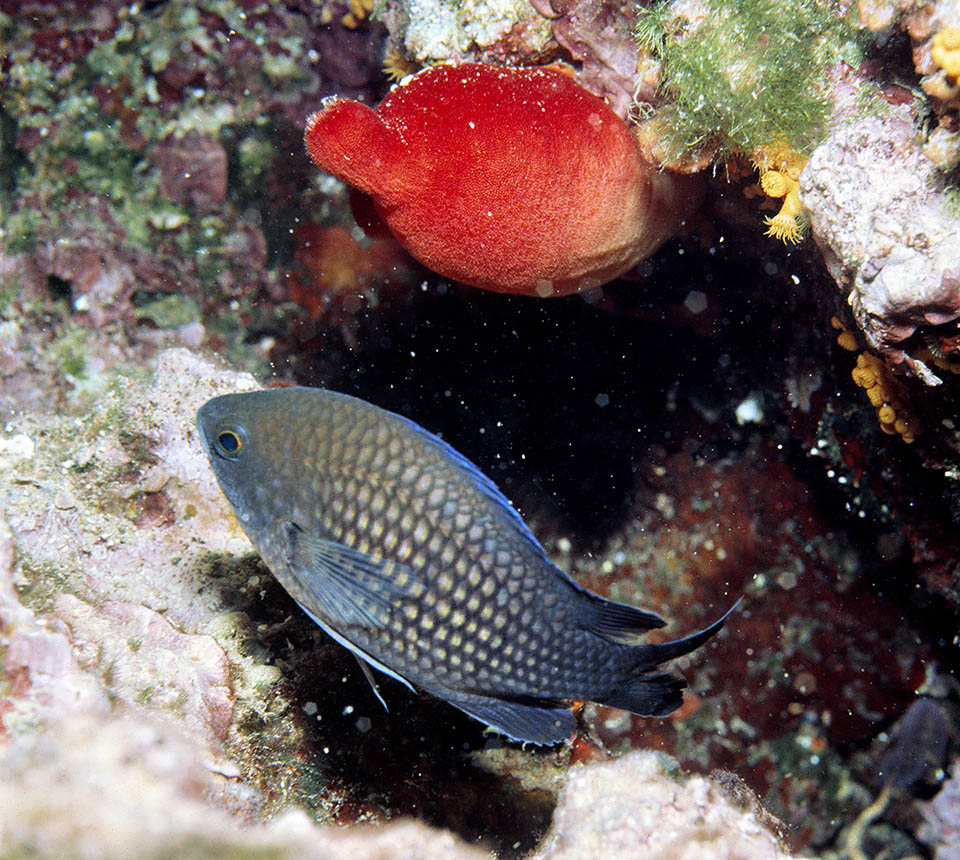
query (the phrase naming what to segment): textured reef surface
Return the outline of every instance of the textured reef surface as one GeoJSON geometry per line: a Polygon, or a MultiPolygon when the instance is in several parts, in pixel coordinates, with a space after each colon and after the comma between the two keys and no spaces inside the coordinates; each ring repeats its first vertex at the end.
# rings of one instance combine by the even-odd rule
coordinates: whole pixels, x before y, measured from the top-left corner
{"type": "MultiPolygon", "coordinates": [[[[0,0],[0,766],[0,856],[49,858],[266,857],[791,857],[954,860],[960,851],[960,685],[960,398],[960,7],[955,0],[844,3],[705,0],[629,3],[606,0],[414,0],[67,2],[0,0]],[[413,418],[472,459],[511,499],[555,563],[593,591],[665,616],[664,640],[701,629],[743,594],[723,633],[676,666],[688,681],[684,707],[662,720],[590,704],[578,707],[574,741],[542,750],[509,743],[438,700],[383,679],[384,711],[353,658],[307,619],[259,560],[216,486],[192,424],[197,407],[213,395],[290,384],[324,385],[413,418]],[[635,135],[638,157],[669,184],[701,186],[704,201],[660,250],[610,283],[549,299],[481,291],[431,273],[337,180],[313,166],[302,144],[307,118],[334,95],[376,108],[394,81],[443,60],[514,66],[557,65],[635,135]]],[[[491,208],[492,236],[557,245],[549,194],[534,188],[533,221],[522,229],[491,208]]],[[[538,151],[534,182],[566,174],[538,151]]],[[[469,257],[479,232],[469,219],[455,230],[469,257]]],[[[376,147],[345,152],[377,176],[376,147]]],[[[446,164],[448,194],[478,195],[446,164]]],[[[496,149],[484,148],[482,176],[496,176],[496,149]]],[[[427,199],[426,212],[444,214],[446,201],[427,199]]]]}

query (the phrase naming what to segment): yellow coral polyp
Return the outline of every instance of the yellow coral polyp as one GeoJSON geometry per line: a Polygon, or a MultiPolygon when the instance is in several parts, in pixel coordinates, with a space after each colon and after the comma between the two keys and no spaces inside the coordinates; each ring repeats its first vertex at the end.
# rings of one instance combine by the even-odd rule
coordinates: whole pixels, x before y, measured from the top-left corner
{"type": "Polygon", "coordinates": [[[752,160],[755,168],[762,174],[768,171],[776,171],[795,181],[799,179],[800,174],[807,162],[807,157],[791,149],[784,143],[779,142],[760,147],[754,152],[752,160]]]}
{"type": "Polygon", "coordinates": [[[960,27],[948,27],[935,34],[931,41],[931,60],[949,76],[955,78],[960,77],[960,27]]]}
{"type": "Polygon", "coordinates": [[[760,185],[765,195],[775,198],[785,197],[792,189],[792,182],[787,175],[775,170],[769,170],[761,174],[760,181],[760,185]]]}
{"type": "Polygon", "coordinates": [[[349,5],[349,11],[341,18],[341,22],[347,29],[356,29],[362,21],[369,17],[373,9],[373,0],[350,0],[349,5]]]}
{"type": "Polygon", "coordinates": [[[803,210],[799,195],[799,177],[807,161],[806,157],[779,143],[759,148],[754,154],[753,163],[760,172],[760,186],[767,197],[784,200],[780,210],[775,216],[765,218],[764,223],[768,228],[765,234],[791,244],[798,244],[804,236],[803,210]]]}
{"type": "Polygon", "coordinates": [[[837,316],[833,316],[830,321],[832,327],[838,330],[837,343],[844,349],[850,351],[857,351],[858,345],[856,338],[847,328],[837,316]]]}
{"type": "Polygon", "coordinates": [[[895,425],[897,418],[893,407],[885,403],[877,409],[877,416],[882,425],[895,425]]]}
{"type": "Polygon", "coordinates": [[[776,216],[764,218],[764,223],[768,228],[764,235],[771,236],[787,243],[796,244],[802,240],[804,232],[804,224],[802,220],[803,211],[797,187],[785,195],[783,204],[776,216]]]}
{"type": "Polygon", "coordinates": [[[389,81],[393,82],[397,82],[419,70],[419,66],[409,59],[406,55],[399,47],[391,46],[385,51],[382,69],[389,81]]]}
{"type": "Polygon", "coordinates": [[[844,349],[848,351],[856,351],[858,347],[857,341],[854,335],[847,331],[845,331],[837,336],[837,343],[844,349]]]}
{"type": "Polygon", "coordinates": [[[854,382],[865,391],[876,411],[881,430],[887,435],[900,435],[907,444],[912,443],[920,433],[922,429],[912,408],[906,388],[895,378],[887,365],[879,357],[864,351],[858,356],[857,365],[851,373],[854,382]]]}

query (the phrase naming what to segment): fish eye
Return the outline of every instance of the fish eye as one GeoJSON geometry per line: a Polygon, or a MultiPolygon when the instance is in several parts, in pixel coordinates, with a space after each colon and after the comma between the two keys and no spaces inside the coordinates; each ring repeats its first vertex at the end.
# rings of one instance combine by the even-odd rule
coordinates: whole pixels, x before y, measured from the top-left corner
{"type": "Polygon", "coordinates": [[[246,443],[245,433],[239,428],[226,428],[219,431],[216,437],[214,448],[217,453],[226,459],[233,460],[237,460],[242,452],[246,443]]]}

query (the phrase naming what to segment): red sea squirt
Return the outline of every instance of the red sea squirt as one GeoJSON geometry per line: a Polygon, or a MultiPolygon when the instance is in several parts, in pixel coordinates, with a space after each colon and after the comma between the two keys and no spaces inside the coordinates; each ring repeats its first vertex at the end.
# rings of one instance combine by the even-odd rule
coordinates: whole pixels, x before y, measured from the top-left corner
{"type": "Polygon", "coordinates": [[[555,68],[504,68],[466,62],[428,67],[392,89],[376,110],[352,100],[332,96],[308,120],[304,139],[313,162],[368,196],[374,212],[412,255],[439,274],[460,282],[490,290],[543,297],[566,295],[610,281],[656,251],[676,230],[700,197],[698,179],[662,172],[643,159],[630,128],[602,101],[555,68]]]}

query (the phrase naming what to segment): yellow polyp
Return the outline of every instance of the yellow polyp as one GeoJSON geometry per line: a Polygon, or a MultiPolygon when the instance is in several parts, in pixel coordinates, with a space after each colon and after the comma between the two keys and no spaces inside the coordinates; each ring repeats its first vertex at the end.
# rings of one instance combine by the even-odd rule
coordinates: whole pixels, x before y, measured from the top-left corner
{"type": "Polygon", "coordinates": [[[784,217],[781,213],[771,218],[764,218],[764,224],[769,228],[765,231],[765,235],[772,237],[789,244],[799,244],[803,237],[803,229],[795,218],[784,217]]]}
{"type": "MultiPolygon", "coordinates": [[[[838,331],[837,342],[843,349],[850,351],[856,351],[858,348],[858,343],[856,338],[836,315],[831,318],[830,323],[832,327],[838,331]]],[[[856,382],[857,375],[861,373],[861,368],[854,368],[853,374],[856,382]]],[[[870,386],[861,386],[865,388],[870,386]]]]}
{"type": "Polygon", "coordinates": [[[960,77],[960,27],[948,27],[935,34],[931,41],[931,60],[949,76],[955,78],[960,77]]]}
{"type": "Polygon", "coordinates": [[[900,435],[904,442],[911,444],[920,433],[922,429],[912,407],[906,387],[895,378],[891,370],[879,357],[864,351],[857,357],[857,366],[851,371],[851,376],[856,385],[865,389],[868,398],[875,409],[881,430],[888,435],[900,435]]]}
{"type": "Polygon", "coordinates": [[[803,212],[797,186],[785,194],[783,204],[779,212],[771,218],[765,218],[764,222],[768,229],[765,234],[792,244],[798,244],[803,239],[804,227],[801,218],[803,212]]]}
{"type": "Polygon", "coordinates": [[[921,79],[921,87],[926,94],[932,98],[945,102],[951,100],[960,95],[960,85],[957,84],[957,78],[954,78],[954,83],[950,83],[950,78],[945,71],[941,69],[932,75],[928,75],[921,79]]]}
{"type": "Polygon", "coordinates": [[[752,161],[760,173],[760,188],[769,198],[784,199],[780,211],[774,216],[763,219],[768,228],[765,234],[786,242],[797,245],[803,237],[804,229],[802,204],[799,197],[799,176],[807,161],[806,157],[791,150],[781,143],[774,143],[756,150],[752,161]]]}
{"type": "Polygon", "coordinates": [[[762,173],[766,171],[774,170],[785,174],[794,180],[798,179],[801,172],[807,161],[807,157],[793,150],[783,142],[776,142],[758,148],[753,154],[752,161],[755,168],[762,173]]]}
{"type": "Polygon", "coordinates": [[[956,374],[960,374],[960,363],[951,360],[945,356],[936,354],[928,347],[921,347],[913,356],[929,364],[932,364],[943,370],[956,374]]]}
{"type": "Polygon", "coordinates": [[[844,331],[839,334],[837,338],[837,344],[847,351],[856,351],[858,348],[858,344],[854,335],[848,331],[844,331]]]}
{"type": "Polygon", "coordinates": [[[795,184],[794,186],[787,194],[784,198],[784,202],[780,214],[784,214],[796,219],[800,218],[803,213],[803,209],[799,194],[799,185],[795,184]]]}
{"type": "Polygon", "coordinates": [[[761,174],[760,179],[760,186],[765,195],[774,198],[780,198],[786,196],[793,186],[788,176],[775,170],[768,170],[761,174]]]}
{"type": "Polygon", "coordinates": [[[366,19],[372,11],[373,7],[373,0],[350,0],[349,5],[349,10],[341,19],[341,24],[349,29],[356,29],[362,21],[366,19]]]}
{"type": "Polygon", "coordinates": [[[419,70],[419,66],[411,61],[403,52],[402,50],[396,47],[389,47],[384,54],[382,69],[387,78],[392,82],[397,82],[419,70]]]}

